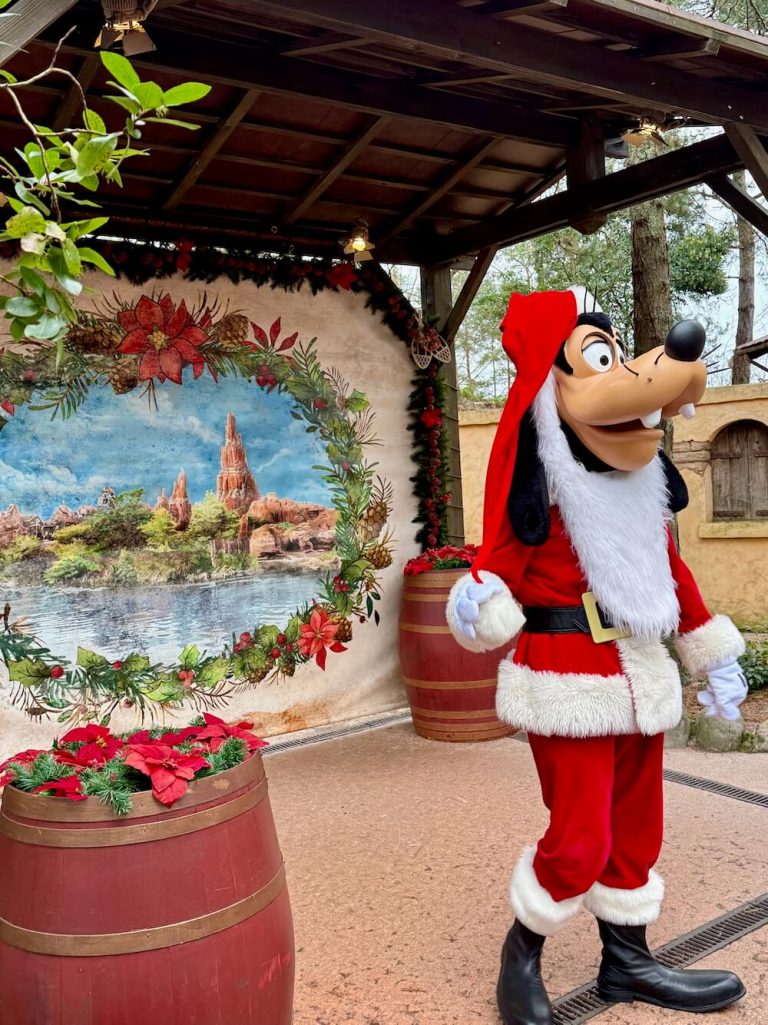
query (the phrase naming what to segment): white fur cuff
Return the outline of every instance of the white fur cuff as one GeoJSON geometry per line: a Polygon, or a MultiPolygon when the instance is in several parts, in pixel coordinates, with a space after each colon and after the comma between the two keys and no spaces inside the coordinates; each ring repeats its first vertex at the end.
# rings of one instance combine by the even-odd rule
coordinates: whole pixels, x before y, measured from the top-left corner
{"type": "Polygon", "coordinates": [[[722,615],[716,615],[703,625],[687,633],[678,636],[675,640],[676,651],[686,669],[693,677],[731,663],[743,655],[745,650],[744,639],[729,617],[722,615]]]}
{"type": "Polygon", "coordinates": [[[525,849],[514,870],[510,885],[510,899],[516,918],[532,931],[543,936],[553,935],[578,913],[584,898],[583,894],[560,901],[555,901],[539,882],[532,867],[536,850],[535,846],[525,849]]]}
{"type": "Polygon", "coordinates": [[[498,583],[503,590],[480,605],[479,617],[475,625],[476,636],[474,640],[470,639],[459,629],[455,608],[459,593],[470,578],[469,574],[459,579],[454,585],[450,592],[446,608],[446,618],[453,637],[465,649],[475,652],[492,651],[510,642],[520,631],[525,621],[522,610],[501,578],[491,572],[480,570],[479,577],[485,583],[498,583]]]}
{"type": "Polygon", "coordinates": [[[598,918],[615,925],[644,925],[655,921],[659,916],[661,904],[664,894],[664,881],[653,869],[649,874],[649,880],[644,886],[634,889],[611,888],[596,882],[584,898],[584,907],[598,918]]]}

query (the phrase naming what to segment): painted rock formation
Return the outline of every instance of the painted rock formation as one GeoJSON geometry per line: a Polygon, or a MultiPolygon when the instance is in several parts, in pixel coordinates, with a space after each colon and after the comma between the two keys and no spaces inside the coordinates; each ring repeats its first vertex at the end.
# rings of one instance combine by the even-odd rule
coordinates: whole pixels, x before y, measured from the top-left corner
{"type": "Polygon", "coordinates": [[[221,451],[221,468],[217,477],[216,496],[230,510],[240,513],[245,512],[253,501],[259,498],[259,492],[247,461],[241,435],[237,433],[235,416],[229,411],[226,424],[226,439],[221,451]]]}

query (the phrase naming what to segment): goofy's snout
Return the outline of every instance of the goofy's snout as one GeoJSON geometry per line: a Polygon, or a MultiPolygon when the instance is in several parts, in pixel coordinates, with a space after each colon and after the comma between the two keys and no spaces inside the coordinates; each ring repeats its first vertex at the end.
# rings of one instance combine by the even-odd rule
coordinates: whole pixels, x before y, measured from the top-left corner
{"type": "Polygon", "coordinates": [[[668,335],[664,347],[665,355],[676,361],[687,362],[696,362],[702,355],[706,341],[706,332],[702,325],[692,320],[684,320],[673,326],[668,335]]]}

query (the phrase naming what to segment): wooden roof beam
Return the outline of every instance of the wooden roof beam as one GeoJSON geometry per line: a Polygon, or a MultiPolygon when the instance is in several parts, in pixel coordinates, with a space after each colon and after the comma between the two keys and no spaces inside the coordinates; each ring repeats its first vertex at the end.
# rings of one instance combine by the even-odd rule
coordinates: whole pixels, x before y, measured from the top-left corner
{"type": "MultiPolygon", "coordinates": [[[[650,75],[646,63],[626,54],[552,35],[518,23],[510,24],[481,15],[480,10],[445,6],[437,19],[429,7],[406,0],[355,0],[354,5],[347,0],[257,0],[259,9],[330,29],[351,31],[376,41],[408,50],[415,48],[454,61],[463,61],[473,67],[506,73],[532,75],[543,82],[635,103],[641,109],[647,105],[677,111],[713,123],[727,123],[735,120],[768,132],[768,108],[762,94],[720,81],[710,81],[661,64],[650,75]]],[[[231,0],[240,7],[253,0],[231,0]]]]}
{"type": "Polygon", "coordinates": [[[478,13],[497,17],[510,18],[510,17],[540,13],[554,13],[567,7],[569,0],[490,0],[483,7],[478,9],[478,13]]]}
{"type": "Polygon", "coordinates": [[[442,336],[448,344],[452,345],[459,330],[497,252],[497,247],[490,246],[478,254],[446,321],[440,330],[442,336]]]}
{"type": "Polygon", "coordinates": [[[230,112],[216,127],[197,156],[193,160],[164,203],[162,209],[171,210],[181,202],[186,194],[196,183],[252,107],[259,94],[259,90],[249,88],[242,95],[230,112]]]}
{"type": "Polygon", "coordinates": [[[340,177],[347,168],[368,145],[375,136],[386,124],[388,119],[384,117],[373,117],[350,143],[340,156],[326,169],[303,196],[287,210],[282,218],[283,224],[292,224],[340,177]]]}
{"type": "Polygon", "coordinates": [[[764,197],[768,200],[768,154],[763,143],[757,135],[754,130],[743,124],[733,123],[726,126],[725,130],[728,138],[754,180],[764,197]]]}
{"type": "MultiPolygon", "coordinates": [[[[463,96],[444,96],[438,93],[414,91],[413,85],[340,70],[328,66],[276,56],[272,53],[234,44],[225,47],[210,47],[198,39],[160,26],[151,28],[158,49],[132,60],[136,68],[161,69],[187,77],[196,76],[209,83],[261,90],[280,95],[331,103],[377,115],[394,116],[483,133],[556,147],[572,145],[576,137],[576,123],[568,118],[515,108],[502,101],[481,100],[463,96]]],[[[88,51],[69,46],[68,51],[88,55],[88,51]]]]}
{"type": "Polygon", "coordinates": [[[325,32],[318,35],[314,40],[309,40],[302,44],[292,46],[282,51],[282,56],[295,57],[313,56],[334,51],[340,49],[354,48],[363,45],[367,45],[368,41],[357,36],[344,33],[325,32]]]}
{"type": "Polygon", "coordinates": [[[609,213],[698,184],[720,174],[727,174],[741,168],[743,164],[726,137],[720,135],[610,174],[597,180],[521,208],[517,208],[469,228],[456,231],[429,252],[415,254],[420,263],[448,263],[491,245],[508,246],[566,227],[574,217],[590,214],[609,213]]]}
{"type": "Polygon", "coordinates": [[[632,57],[638,57],[648,62],[665,61],[670,59],[679,60],[684,60],[718,55],[721,47],[721,42],[715,38],[703,39],[699,37],[688,37],[676,42],[671,42],[667,40],[643,47],[639,47],[631,52],[632,57]]]}
{"type": "Polygon", "coordinates": [[[19,0],[10,11],[5,12],[0,25],[2,29],[0,33],[0,66],[5,64],[56,20],[76,5],[77,0],[19,0]]]}
{"type": "Polygon", "coordinates": [[[388,228],[384,236],[380,240],[379,245],[382,250],[396,237],[415,220],[424,214],[459,182],[463,176],[482,162],[485,158],[498,143],[497,138],[490,138],[483,141],[468,158],[463,160],[455,166],[450,167],[440,181],[434,184],[425,198],[418,200],[408,208],[404,215],[388,228]]]}
{"type": "Polygon", "coordinates": [[[705,181],[712,190],[717,195],[738,214],[764,235],[768,237],[768,210],[749,195],[730,179],[726,174],[710,177],[705,181]]]}

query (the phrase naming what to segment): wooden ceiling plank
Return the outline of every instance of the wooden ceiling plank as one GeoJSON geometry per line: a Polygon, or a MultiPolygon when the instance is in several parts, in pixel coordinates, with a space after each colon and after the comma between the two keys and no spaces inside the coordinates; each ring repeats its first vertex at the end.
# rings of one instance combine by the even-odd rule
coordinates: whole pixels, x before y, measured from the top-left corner
{"type": "Polygon", "coordinates": [[[493,16],[506,18],[543,12],[554,13],[567,7],[569,0],[490,0],[483,7],[479,9],[479,13],[493,16]]]}
{"type": "Polygon", "coordinates": [[[77,0],[18,0],[12,9],[5,13],[0,23],[1,28],[0,33],[0,66],[4,65],[55,21],[76,5],[77,0]]]}
{"type": "Polygon", "coordinates": [[[386,124],[388,119],[384,117],[375,117],[364,127],[339,156],[320,176],[300,199],[288,209],[282,220],[284,224],[293,224],[340,176],[368,145],[375,136],[386,124]]]}
{"type": "Polygon", "coordinates": [[[725,130],[728,138],[754,180],[764,197],[768,198],[768,154],[762,142],[753,129],[739,123],[733,123],[726,126],[725,130]]]}
{"type": "MultiPolygon", "coordinates": [[[[659,64],[650,75],[646,64],[632,56],[573,41],[518,24],[507,24],[466,9],[445,6],[438,19],[428,5],[414,5],[411,0],[355,0],[354,6],[346,0],[256,0],[260,9],[288,14],[329,29],[340,28],[406,49],[418,48],[491,71],[527,74],[533,73],[544,82],[623,100],[629,99],[641,106],[650,104],[701,118],[710,123],[726,123],[735,119],[768,132],[768,108],[762,95],[722,81],[710,82],[679,69],[659,64]]],[[[247,0],[231,0],[241,7],[247,0]]]]}
{"type": "Polygon", "coordinates": [[[315,56],[319,54],[331,52],[340,49],[354,48],[363,45],[367,45],[368,41],[360,37],[343,33],[327,32],[320,35],[313,41],[309,41],[297,46],[292,46],[282,51],[282,56],[291,57],[315,56]]]}
{"type": "Polygon", "coordinates": [[[102,64],[100,54],[94,54],[83,59],[77,74],[77,85],[73,82],[69,85],[59,106],[51,126],[54,131],[60,131],[71,124],[73,119],[77,113],[82,111],[82,98],[87,92],[102,64]]]}
{"type": "Polygon", "coordinates": [[[751,197],[725,174],[711,177],[706,180],[707,185],[730,207],[764,235],[768,237],[768,210],[751,197]]]}
{"type": "Polygon", "coordinates": [[[186,194],[195,184],[252,107],[260,93],[259,89],[247,89],[227,115],[214,130],[199,153],[193,160],[164,203],[163,209],[170,210],[177,206],[186,194]]]}
{"type": "Polygon", "coordinates": [[[685,60],[709,56],[713,57],[718,55],[721,47],[721,42],[716,39],[705,39],[689,37],[676,43],[671,41],[660,42],[651,46],[640,47],[632,51],[632,56],[641,58],[647,62],[674,60],[685,60]]]}
{"type": "Polygon", "coordinates": [[[462,160],[455,166],[450,167],[441,180],[434,184],[427,196],[411,205],[404,215],[388,228],[385,235],[380,239],[380,245],[382,249],[396,237],[417,218],[421,216],[427,211],[445,195],[472,169],[482,162],[498,143],[498,139],[492,138],[483,141],[470,156],[462,160]]]}
{"type": "Polygon", "coordinates": [[[508,246],[565,227],[574,216],[612,212],[698,184],[713,176],[738,170],[743,164],[726,136],[720,135],[613,173],[598,180],[485,221],[467,229],[458,231],[434,248],[433,252],[418,255],[419,262],[449,262],[491,245],[508,246]]]}

